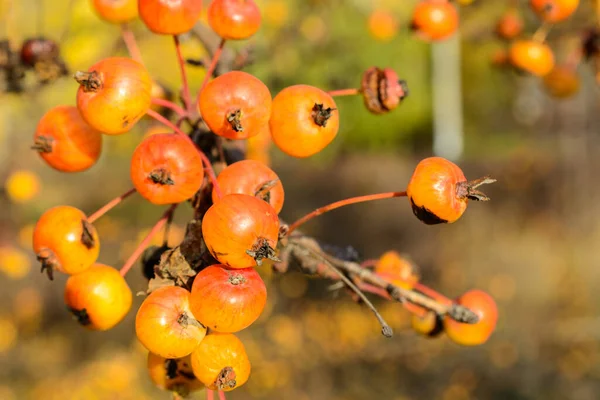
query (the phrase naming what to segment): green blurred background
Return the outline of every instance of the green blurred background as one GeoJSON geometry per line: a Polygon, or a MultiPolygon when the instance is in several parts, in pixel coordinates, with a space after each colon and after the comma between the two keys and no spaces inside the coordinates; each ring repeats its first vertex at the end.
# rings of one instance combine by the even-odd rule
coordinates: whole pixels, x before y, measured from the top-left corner
{"type": "MultiPolygon", "coordinates": [[[[461,66],[465,150],[458,161],[469,179],[490,174],[499,181],[485,190],[493,199],[487,204],[472,204],[459,222],[445,226],[426,226],[415,219],[405,199],[353,206],[324,216],[306,225],[306,231],[329,243],[354,246],[366,258],[376,258],[389,249],[408,254],[421,268],[423,282],[453,298],[474,287],[489,291],[499,304],[499,327],[487,344],[474,348],[459,347],[444,337],[430,341],[411,331],[409,314],[398,304],[375,301],[397,334],[385,340],[369,310],[353,303],[345,293],[328,291],[329,283],[306,278],[294,271],[280,277],[261,270],[268,283],[269,305],[258,323],[240,334],[254,367],[249,383],[227,396],[232,399],[444,399],[600,399],[600,321],[599,288],[600,231],[598,171],[600,164],[598,89],[590,66],[580,65],[581,91],[571,99],[557,100],[548,96],[540,80],[490,65],[492,55],[504,46],[493,34],[495,22],[510,2],[477,2],[461,8],[461,66]]],[[[64,275],[51,282],[39,273],[31,247],[31,228],[42,212],[53,205],[70,204],[90,213],[129,188],[128,158],[152,121],[142,120],[130,134],[105,138],[103,155],[97,165],[83,173],[68,176],[49,169],[29,147],[36,124],[45,111],[58,104],[74,104],[77,82],[67,77],[39,89],[32,81],[26,94],[0,94],[0,340],[0,399],[167,399],[169,395],[153,387],[145,368],[146,351],[135,340],[134,319],[140,296],[126,320],[110,332],[86,332],[71,319],[63,304],[64,275]],[[26,171],[23,186],[9,190],[6,180],[17,171],[26,171]],[[22,202],[11,192],[36,194],[22,202]]],[[[338,98],[342,127],[336,140],[323,154],[308,160],[294,160],[272,148],[272,165],[287,189],[282,217],[290,221],[321,205],[346,197],[382,191],[403,190],[417,161],[432,154],[432,63],[430,45],[415,38],[408,28],[415,0],[260,0],[264,27],[251,41],[230,45],[239,50],[251,43],[256,61],[246,69],[263,80],[274,93],[289,84],[307,83],[329,90],[358,86],[362,72],[371,65],[394,68],[409,83],[410,95],[399,109],[381,117],[368,114],[359,97],[338,98]]],[[[109,55],[126,55],[119,29],[98,19],[87,0],[4,0],[0,2],[0,38],[7,37],[17,46],[22,40],[40,33],[61,42],[61,51],[71,71],[82,69],[109,55]]],[[[134,197],[96,223],[102,242],[100,262],[119,267],[163,211],[134,197]]],[[[171,38],[152,36],[139,21],[132,25],[147,66],[153,76],[175,90],[181,85],[171,38]]],[[[560,61],[578,44],[578,31],[595,24],[592,1],[583,0],[576,16],[552,30],[549,39],[560,61]]],[[[192,37],[182,37],[186,57],[205,57],[205,49],[192,37]]],[[[180,207],[170,243],[180,241],[190,208],[180,207]]],[[[529,35],[540,25],[525,3],[520,2],[529,35]]],[[[134,293],[144,290],[145,282],[138,269],[127,276],[134,293]]],[[[193,90],[199,88],[205,69],[188,68],[193,90]]]]}

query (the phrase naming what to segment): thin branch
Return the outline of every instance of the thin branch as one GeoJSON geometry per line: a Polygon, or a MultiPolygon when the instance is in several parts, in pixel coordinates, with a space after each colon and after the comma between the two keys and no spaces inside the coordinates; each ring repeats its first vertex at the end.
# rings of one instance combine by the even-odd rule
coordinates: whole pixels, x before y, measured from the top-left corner
{"type": "Polygon", "coordinates": [[[135,37],[132,31],[127,23],[123,23],[121,26],[121,32],[123,40],[127,48],[129,55],[136,61],[143,65],[144,65],[143,59],[140,51],[135,37]]]}
{"type": "Polygon", "coordinates": [[[106,213],[119,204],[128,197],[136,192],[136,188],[133,188],[128,191],[112,200],[99,209],[88,217],[88,222],[93,223],[99,218],[106,213]]]}

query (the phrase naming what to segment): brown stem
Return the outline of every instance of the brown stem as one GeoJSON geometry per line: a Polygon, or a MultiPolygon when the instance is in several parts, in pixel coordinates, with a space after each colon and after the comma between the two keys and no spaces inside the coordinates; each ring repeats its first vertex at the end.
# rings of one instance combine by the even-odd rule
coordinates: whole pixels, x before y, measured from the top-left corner
{"type": "Polygon", "coordinates": [[[52,137],[46,136],[39,136],[35,138],[34,145],[32,145],[30,149],[38,151],[40,153],[48,153],[52,152],[52,149],[54,140],[52,137]]]}
{"type": "Polygon", "coordinates": [[[550,30],[552,27],[552,23],[545,21],[534,33],[531,40],[541,43],[545,42],[550,30]]]}
{"type": "Polygon", "coordinates": [[[344,206],[370,201],[400,197],[406,197],[406,192],[386,192],[384,193],[374,194],[354,197],[338,201],[319,208],[313,211],[297,220],[289,226],[288,234],[292,232],[299,227],[308,221],[316,217],[325,213],[344,206]]]}
{"type": "Polygon", "coordinates": [[[462,200],[467,199],[477,201],[488,201],[491,199],[482,192],[476,189],[480,186],[486,184],[490,184],[496,182],[496,179],[486,176],[481,178],[470,181],[458,182],[456,186],[456,193],[458,198],[462,200]]]}

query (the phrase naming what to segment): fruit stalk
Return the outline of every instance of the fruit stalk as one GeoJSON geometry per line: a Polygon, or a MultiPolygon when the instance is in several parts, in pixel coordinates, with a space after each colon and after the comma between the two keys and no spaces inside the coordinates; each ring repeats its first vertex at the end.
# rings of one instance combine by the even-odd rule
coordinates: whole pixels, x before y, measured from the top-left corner
{"type": "Polygon", "coordinates": [[[182,54],[181,49],[180,43],[178,35],[173,35],[176,52],[182,80],[182,88],[183,92],[182,95],[184,104],[187,111],[188,115],[192,115],[192,107],[190,91],[187,75],[185,68],[185,61],[182,54]]]}
{"type": "Polygon", "coordinates": [[[153,104],[167,108],[171,109],[181,117],[187,117],[188,113],[187,111],[180,107],[176,104],[175,103],[168,100],[157,98],[152,98],[151,100],[152,104],[153,104]]]}
{"type": "Polygon", "coordinates": [[[335,96],[349,96],[356,95],[360,94],[360,90],[355,88],[351,88],[347,89],[342,89],[329,91],[327,92],[330,96],[334,97],[335,96]]]}
{"type": "Polygon", "coordinates": [[[88,217],[88,222],[93,223],[103,215],[109,211],[128,197],[136,192],[136,188],[132,188],[126,192],[110,201],[88,217]]]}
{"type": "Polygon", "coordinates": [[[200,93],[204,88],[211,78],[217,65],[221,55],[223,51],[226,40],[222,38],[219,44],[212,57],[211,62],[206,72],[206,74],[199,90],[200,93]]]}
{"type": "Polygon", "coordinates": [[[305,223],[314,218],[325,213],[344,206],[370,201],[400,197],[406,197],[407,195],[405,191],[401,192],[388,192],[354,197],[338,201],[319,208],[307,214],[289,225],[288,235],[289,234],[305,223]]]}
{"type": "Polygon", "coordinates": [[[165,225],[170,218],[170,216],[174,211],[178,204],[172,204],[169,208],[163,215],[159,221],[152,227],[150,231],[147,235],[137,247],[119,271],[121,276],[125,276],[148,246],[151,240],[157,232],[161,230],[165,225]]]}
{"type": "Polygon", "coordinates": [[[121,26],[121,32],[123,40],[127,48],[129,54],[131,58],[143,65],[144,65],[143,59],[136,40],[134,35],[132,31],[127,23],[123,23],[121,26]]]}

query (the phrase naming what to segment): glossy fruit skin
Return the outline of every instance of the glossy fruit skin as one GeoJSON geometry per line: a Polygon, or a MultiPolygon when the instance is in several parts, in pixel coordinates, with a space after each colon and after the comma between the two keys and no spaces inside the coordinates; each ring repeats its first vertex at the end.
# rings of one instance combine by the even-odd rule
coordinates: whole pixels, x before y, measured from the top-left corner
{"type": "Polygon", "coordinates": [[[93,8],[100,17],[110,23],[119,24],[134,20],[138,15],[138,9],[137,0],[92,0],[93,8]]]}
{"type": "Polygon", "coordinates": [[[553,23],[559,22],[564,20],[571,16],[576,10],[579,5],[579,0],[530,0],[530,5],[536,14],[545,21],[553,23]]]}
{"type": "Polygon", "coordinates": [[[48,165],[61,172],[80,172],[88,169],[96,163],[100,156],[102,149],[102,134],[87,124],[75,106],[63,106],[53,107],[42,117],[37,126],[34,136],[34,148],[48,165]]]}
{"type": "Polygon", "coordinates": [[[84,73],[77,73],[76,78],[80,84],[77,94],[77,107],[88,124],[98,130],[106,134],[115,135],[127,132],[143,117],[150,107],[152,81],[149,74],[143,65],[132,59],[123,57],[106,58],[92,66],[88,71],[91,76],[84,73]]]}
{"type": "Polygon", "coordinates": [[[543,82],[544,86],[550,95],[557,98],[567,98],[576,94],[580,88],[580,80],[576,71],[572,67],[557,65],[552,70],[552,71],[543,78],[543,82]]]}
{"type": "Polygon", "coordinates": [[[531,40],[515,40],[509,50],[509,58],[514,67],[530,73],[534,75],[543,77],[549,73],[553,69],[555,62],[554,56],[552,51],[548,45],[531,40]]]}
{"type": "Polygon", "coordinates": [[[109,266],[98,263],[80,273],[70,276],[66,283],[65,292],[65,302],[71,311],[82,325],[89,329],[102,331],[110,329],[119,323],[128,313],[132,304],[132,293],[127,283],[117,270],[109,266]]]}
{"type": "Polygon", "coordinates": [[[489,338],[495,329],[498,317],[498,312],[496,304],[492,297],[480,290],[470,290],[458,298],[455,302],[468,308],[479,316],[479,321],[474,324],[461,323],[449,318],[444,318],[444,329],[449,338],[456,343],[466,346],[473,346],[485,343],[489,338]]]}
{"type": "Polygon", "coordinates": [[[275,250],[278,241],[279,221],[276,211],[268,203],[253,196],[242,194],[230,194],[223,197],[209,208],[204,217],[202,223],[203,238],[211,254],[221,263],[231,268],[249,268],[257,265],[257,260],[246,252],[265,250],[267,246],[275,250]]]}
{"type": "Polygon", "coordinates": [[[428,311],[423,317],[412,314],[411,319],[411,326],[414,331],[426,337],[432,338],[437,337],[444,332],[443,320],[433,311],[428,311]]]}
{"type": "Polygon", "coordinates": [[[180,287],[170,286],[159,288],[151,293],[144,301],[140,307],[136,316],[136,334],[140,342],[151,352],[166,358],[179,358],[189,355],[203,339],[206,334],[206,328],[195,321],[189,307],[190,292],[180,287]]]}
{"type": "Polygon", "coordinates": [[[410,261],[394,251],[389,251],[384,253],[377,262],[374,270],[377,275],[382,277],[390,283],[408,290],[411,290],[419,280],[419,276],[416,271],[414,266],[410,261]]]}
{"type": "Polygon", "coordinates": [[[209,25],[218,35],[227,40],[241,40],[246,39],[254,35],[260,27],[261,23],[261,17],[260,10],[254,0],[212,0],[209,6],[207,16],[209,25]]]}
{"type": "Polygon", "coordinates": [[[139,16],[147,27],[153,32],[157,34],[172,35],[178,35],[190,31],[194,25],[198,22],[202,9],[202,1],[196,0],[139,0],[138,5],[139,16]]]}
{"type": "Polygon", "coordinates": [[[307,85],[295,85],[283,89],[273,100],[271,118],[269,122],[272,138],[277,147],[290,156],[301,158],[309,157],[319,152],[332,142],[339,130],[339,113],[334,100],[330,95],[318,88],[307,85]],[[330,110],[329,117],[320,126],[315,120],[315,108],[321,105],[323,110],[330,110]]]}
{"type": "Polygon", "coordinates": [[[510,9],[501,17],[496,26],[496,33],[500,38],[510,40],[515,38],[522,33],[524,27],[524,23],[520,15],[517,10],[510,9]]]}
{"type": "Polygon", "coordinates": [[[223,333],[211,332],[194,351],[191,356],[192,366],[193,371],[197,378],[206,385],[206,387],[212,390],[217,390],[230,391],[245,384],[249,377],[251,369],[251,365],[246,352],[244,345],[235,335],[228,333],[223,333]]]}
{"type": "Polygon", "coordinates": [[[467,206],[467,199],[460,199],[457,195],[457,183],[467,181],[461,169],[455,164],[441,157],[431,157],[422,160],[415,169],[407,188],[407,194],[416,216],[426,224],[453,223],[461,217],[467,206]]]}
{"type": "Polygon", "coordinates": [[[88,222],[85,214],[79,209],[68,206],[56,206],[46,211],[37,222],[33,234],[33,250],[45,266],[44,259],[52,264],[47,266],[50,270],[55,269],[68,274],[75,274],[84,271],[95,263],[99,254],[100,244],[97,232],[93,225],[88,222]]]}
{"type": "Polygon", "coordinates": [[[418,3],[414,10],[412,22],[411,26],[423,39],[432,41],[445,40],[457,31],[459,22],[459,17],[455,6],[451,3],[445,0],[423,0],[418,3]]]}
{"type": "Polygon", "coordinates": [[[145,198],[153,204],[170,204],[182,202],[194,196],[203,184],[204,169],[200,155],[196,148],[184,137],[178,134],[170,133],[159,133],[145,138],[137,147],[132,156],[130,171],[131,179],[137,191],[145,198]]]}
{"type": "Polygon", "coordinates": [[[258,273],[254,268],[234,269],[219,264],[207,267],[198,273],[194,279],[191,292],[190,307],[195,318],[208,328],[215,331],[225,333],[234,333],[246,328],[256,321],[266,306],[267,293],[266,286],[258,273]]]}
{"type": "MultiPolygon", "coordinates": [[[[242,160],[229,165],[219,174],[217,178],[222,195],[237,193],[245,194],[258,197],[268,202],[278,214],[281,210],[284,202],[284,190],[280,180],[276,173],[267,166],[259,161],[249,160],[242,160]],[[261,190],[265,185],[273,182],[273,186],[268,191],[261,194],[261,190]]],[[[213,204],[218,202],[219,198],[215,189],[212,193],[213,204]]]]}
{"type": "Polygon", "coordinates": [[[217,135],[230,139],[246,139],[256,135],[267,126],[271,114],[272,100],[270,92],[264,83],[252,75],[241,71],[231,71],[220,76],[209,82],[199,94],[198,99],[198,108],[208,127],[217,135]],[[237,111],[241,112],[241,116],[236,116],[237,111]]]}
{"type": "Polygon", "coordinates": [[[162,357],[153,353],[148,352],[147,365],[149,375],[153,383],[158,387],[164,390],[172,391],[176,392],[182,396],[185,396],[191,392],[204,388],[204,385],[194,376],[191,366],[191,359],[189,355],[183,358],[169,359],[162,357]]]}

